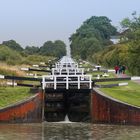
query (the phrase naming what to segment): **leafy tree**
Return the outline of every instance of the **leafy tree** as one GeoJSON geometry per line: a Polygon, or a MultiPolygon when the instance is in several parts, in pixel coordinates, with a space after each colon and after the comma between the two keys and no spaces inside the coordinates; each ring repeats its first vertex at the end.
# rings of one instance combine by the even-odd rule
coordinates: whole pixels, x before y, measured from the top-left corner
{"type": "Polygon", "coordinates": [[[126,37],[129,44],[129,56],[128,67],[131,73],[136,75],[140,75],[140,38],[139,40],[140,34],[140,16],[137,16],[136,12],[132,13],[132,19],[126,18],[121,22],[122,27],[125,31],[125,29],[129,30],[124,34],[124,37],[126,37]]]}
{"type": "Polygon", "coordinates": [[[63,57],[61,56],[66,55],[66,46],[64,42],[60,40],[56,40],[55,42],[49,41],[45,42],[41,48],[40,46],[40,54],[43,55],[51,56],[58,57],[63,57]]]}
{"type": "Polygon", "coordinates": [[[54,43],[55,48],[56,52],[56,56],[58,57],[62,57],[62,56],[66,55],[66,46],[64,42],[60,40],[56,40],[54,43]]]}
{"type": "Polygon", "coordinates": [[[123,65],[125,64],[126,66],[129,58],[129,51],[128,53],[129,45],[127,44],[115,44],[117,45],[112,45],[106,48],[102,51],[101,51],[94,55],[92,59],[95,63],[99,63],[105,66],[110,67],[114,67],[116,65],[123,65]]]}
{"type": "Polygon", "coordinates": [[[112,26],[110,22],[111,22],[107,17],[103,16],[99,17],[95,16],[90,17],[92,18],[86,20],[81,26],[80,28],[76,30],[76,33],[72,34],[70,38],[71,43],[70,48],[71,46],[71,51],[73,56],[79,56],[83,59],[91,58],[93,54],[99,51],[111,43],[109,40],[111,35],[115,35],[117,32],[116,28],[113,26],[112,26]]]}
{"type": "Polygon", "coordinates": [[[53,56],[54,54],[54,45],[52,41],[48,41],[44,43],[42,47],[40,47],[40,54],[42,55],[46,55],[53,56]]]}
{"type": "Polygon", "coordinates": [[[15,64],[19,64],[21,62],[22,58],[20,54],[18,52],[11,49],[4,45],[0,45],[0,61],[5,62],[9,64],[13,64],[11,65],[15,64]]]}
{"type": "Polygon", "coordinates": [[[26,46],[26,48],[24,50],[25,54],[33,55],[34,54],[38,54],[39,52],[39,47],[32,46],[30,47],[31,46],[26,46]]]}
{"type": "Polygon", "coordinates": [[[49,59],[53,59],[53,57],[49,57],[36,54],[37,55],[33,54],[35,55],[29,55],[23,59],[22,63],[25,64],[30,64],[28,65],[36,64],[40,64],[38,63],[43,62],[47,63],[49,59]]]}
{"type": "Polygon", "coordinates": [[[111,67],[112,67],[117,64],[125,65],[127,66],[130,73],[134,75],[140,75],[140,38],[139,40],[140,34],[140,16],[137,16],[136,13],[133,13],[132,15],[132,19],[128,18],[125,18],[121,23],[123,32],[122,35],[121,33],[123,40],[120,44],[112,45],[109,47],[108,47],[102,51],[101,51],[93,56],[92,59],[95,63],[100,63],[106,66],[111,67]]]}
{"type": "Polygon", "coordinates": [[[17,42],[13,40],[8,40],[10,41],[3,41],[2,44],[9,47],[11,49],[18,51],[23,51],[23,49],[17,42]]]}

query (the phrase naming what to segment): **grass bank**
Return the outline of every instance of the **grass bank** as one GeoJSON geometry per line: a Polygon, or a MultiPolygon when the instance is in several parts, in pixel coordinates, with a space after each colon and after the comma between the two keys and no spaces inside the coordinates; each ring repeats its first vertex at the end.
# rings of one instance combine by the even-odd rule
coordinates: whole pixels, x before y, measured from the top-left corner
{"type": "Polygon", "coordinates": [[[0,108],[7,106],[11,104],[13,104],[27,98],[31,96],[33,94],[29,94],[30,90],[30,88],[26,87],[0,87],[0,108]]]}
{"type": "Polygon", "coordinates": [[[25,74],[25,72],[20,70],[20,66],[11,66],[4,63],[0,63],[0,75],[9,75],[14,76],[12,75],[17,76],[24,76],[25,74]]]}
{"type": "Polygon", "coordinates": [[[131,81],[128,81],[128,86],[115,87],[109,88],[101,88],[100,90],[106,94],[114,98],[119,100],[133,105],[138,106],[140,107],[140,85],[131,81]]]}

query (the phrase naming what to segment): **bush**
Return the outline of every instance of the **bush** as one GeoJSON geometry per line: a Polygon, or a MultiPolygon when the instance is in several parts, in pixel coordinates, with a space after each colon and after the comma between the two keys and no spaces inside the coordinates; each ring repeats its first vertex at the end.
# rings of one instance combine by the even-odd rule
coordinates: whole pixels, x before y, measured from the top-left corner
{"type": "Polygon", "coordinates": [[[92,59],[95,63],[99,63],[105,66],[110,67],[114,67],[116,65],[123,64],[124,66],[124,64],[128,66],[129,64],[129,60],[128,62],[129,58],[129,48],[128,44],[116,44],[118,45],[113,45],[107,48],[93,56],[92,59]]]}
{"type": "Polygon", "coordinates": [[[21,62],[22,58],[20,54],[18,52],[11,49],[6,46],[2,45],[0,45],[0,61],[5,62],[8,64],[13,65],[19,64],[21,62]]]}
{"type": "Polygon", "coordinates": [[[54,57],[50,57],[38,55],[30,55],[26,57],[22,60],[21,64],[22,63],[23,64],[30,64],[28,65],[36,64],[40,64],[38,63],[43,62],[47,63],[49,59],[52,59],[54,57]]]}

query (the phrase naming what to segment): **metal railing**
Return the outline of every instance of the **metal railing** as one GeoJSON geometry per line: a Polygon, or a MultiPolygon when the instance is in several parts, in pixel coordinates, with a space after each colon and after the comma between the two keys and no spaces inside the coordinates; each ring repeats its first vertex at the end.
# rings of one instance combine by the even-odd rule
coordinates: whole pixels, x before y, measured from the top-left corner
{"type": "Polygon", "coordinates": [[[58,88],[56,87],[60,84],[63,84],[67,90],[68,88],[69,90],[70,84],[76,84],[78,89],[82,88],[81,87],[81,85],[85,84],[89,85],[85,87],[89,89],[93,88],[92,87],[92,82],[91,75],[45,75],[47,76],[43,76],[42,79],[42,88],[45,89],[46,87],[49,88],[51,84],[52,86],[53,84],[53,88],[56,89],[58,88]]]}
{"type": "Polygon", "coordinates": [[[60,74],[66,73],[67,75],[71,74],[75,75],[80,73],[82,76],[84,73],[84,68],[74,68],[68,67],[70,68],[52,68],[52,75],[58,74],[62,75],[60,74]]]}

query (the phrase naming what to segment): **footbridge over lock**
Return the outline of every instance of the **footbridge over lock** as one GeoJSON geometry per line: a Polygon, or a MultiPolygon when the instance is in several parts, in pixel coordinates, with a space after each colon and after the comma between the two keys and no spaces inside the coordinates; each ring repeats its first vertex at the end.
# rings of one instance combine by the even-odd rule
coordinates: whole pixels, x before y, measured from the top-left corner
{"type": "Polygon", "coordinates": [[[92,76],[90,75],[86,75],[83,68],[78,68],[78,63],[74,61],[71,57],[65,56],[55,63],[55,67],[53,69],[52,67],[51,75],[44,75],[42,79],[42,87],[45,92],[45,103],[44,112],[45,120],[48,121],[63,121],[66,115],[67,114],[70,120],[73,121],[86,121],[89,119],[90,115],[89,116],[90,108],[90,94],[92,86],[92,76]]]}

